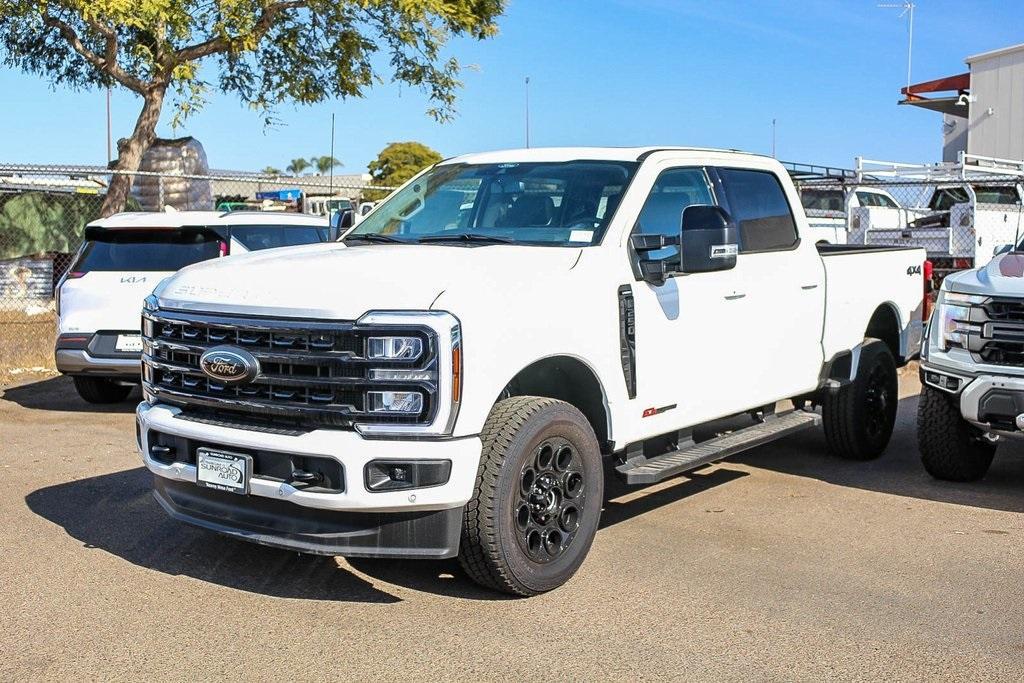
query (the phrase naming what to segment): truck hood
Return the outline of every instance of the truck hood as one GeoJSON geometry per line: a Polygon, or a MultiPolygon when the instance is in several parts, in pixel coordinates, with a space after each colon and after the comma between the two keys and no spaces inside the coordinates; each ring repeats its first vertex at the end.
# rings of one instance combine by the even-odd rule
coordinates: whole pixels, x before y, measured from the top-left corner
{"type": "Polygon", "coordinates": [[[948,276],[945,280],[946,287],[951,291],[967,294],[1024,296],[1024,252],[1011,252],[994,257],[987,265],[980,268],[959,272],[948,276]]]}
{"type": "Polygon", "coordinates": [[[443,292],[481,297],[490,294],[507,297],[511,286],[526,279],[543,280],[564,276],[579,259],[580,249],[505,245],[463,246],[373,244],[348,247],[343,244],[323,244],[261,251],[198,263],[183,269],[155,290],[162,306],[182,310],[337,319],[355,319],[370,310],[428,310],[443,292]]]}

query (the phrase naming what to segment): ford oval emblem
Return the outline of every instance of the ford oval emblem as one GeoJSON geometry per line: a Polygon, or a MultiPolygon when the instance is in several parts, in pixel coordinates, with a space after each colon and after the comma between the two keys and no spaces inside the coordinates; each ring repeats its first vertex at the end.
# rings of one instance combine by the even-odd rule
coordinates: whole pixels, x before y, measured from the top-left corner
{"type": "Polygon", "coordinates": [[[216,381],[231,384],[236,384],[253,381],[259,374],[260,370],[259,361],[250,353],[240,348],[229,346],[218,346],[209,349],[201,355],[199,362],[200,367],[205,374],[216,381]]]}

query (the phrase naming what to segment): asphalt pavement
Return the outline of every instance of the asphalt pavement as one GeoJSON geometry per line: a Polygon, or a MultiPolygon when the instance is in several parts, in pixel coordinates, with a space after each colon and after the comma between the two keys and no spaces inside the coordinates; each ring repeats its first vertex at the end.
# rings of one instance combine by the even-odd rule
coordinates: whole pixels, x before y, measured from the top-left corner
{"type": "Polygon", "coordinates": [[[452,562],[394,562],[315,557],[246,544],[172,521],[150,497],[150,477],[134,450],[133,403],[102,410],[79,401],[67,379],[49,378],[5,389],[0,404],[0,680],[235,680],[606,680],[610,679],[763,680],[859,679],[1021,681],[1024,674],[1024,446],[1002,445],[989,476],[973,485],[935,482],[920,467],[914,433],[917,385],[912,371],[905,372],[897,430],[886,454],[874,463],[845,462],[826,455],[823,434],[808,431],[661,485],[635,490],[613,483],[595,545],[579,574],[563,588],[533,599],[512,599],[474,586],[452,562]]]}

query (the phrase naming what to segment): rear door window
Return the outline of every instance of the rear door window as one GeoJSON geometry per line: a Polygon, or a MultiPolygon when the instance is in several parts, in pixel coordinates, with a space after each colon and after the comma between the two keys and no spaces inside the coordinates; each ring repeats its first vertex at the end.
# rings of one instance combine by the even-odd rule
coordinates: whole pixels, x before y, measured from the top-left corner
{"type": "Polygon", "coordinates": [[[326,241],[328,236],[328,227],[303,226],[256,225],[258,226],[231,226],[231,236],[250,251],[289,246],[293,246],[316,243],[326,241]]]}
{"type": "Polygon", "coordinates": [[[101,271],[174,271],[196,262],[218,257],[220,253],[221,241],[215,233],[205,230],[109,230],[92,236],[85,244],[78,261],[72,269],[80,272],[101,271]]]}
{"type": "Polygon", "coordinates": [[[798,239],[795,220],[779,179],[773,172],[742,169],[721,168],[717,170],[721,179],[729,211],[739,227],[741,252],[751,252],[787,249],[794,246],[798,239]]]}
{"type": "Polygon", "coordinates": [[[803,189],[799,192],[804,210],[825,211],[836,211],[840,212],[844,211],[844,194],[842,190],[819,189],[803,189]]]}

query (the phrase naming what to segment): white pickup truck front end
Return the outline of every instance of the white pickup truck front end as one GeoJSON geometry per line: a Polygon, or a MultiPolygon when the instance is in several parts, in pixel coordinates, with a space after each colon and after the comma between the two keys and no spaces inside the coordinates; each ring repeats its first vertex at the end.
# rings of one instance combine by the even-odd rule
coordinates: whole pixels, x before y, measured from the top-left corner
{"type": "Polygon", "coordinates": [[[174,309],[175,304],[149,297],[143,315],[143,387],[146,398],[137,411],[140,450],[146,466],[156,475],[156,497],[175,518],[261,543],[321,554],[358,556],[451,557],[457,553],[462,506],[471,498],[481,446],[479,437],[450,438],[461,395],[461,335],[458,320],[444,312],[373,312],[350,322],[213,314],[174,309]]]}

